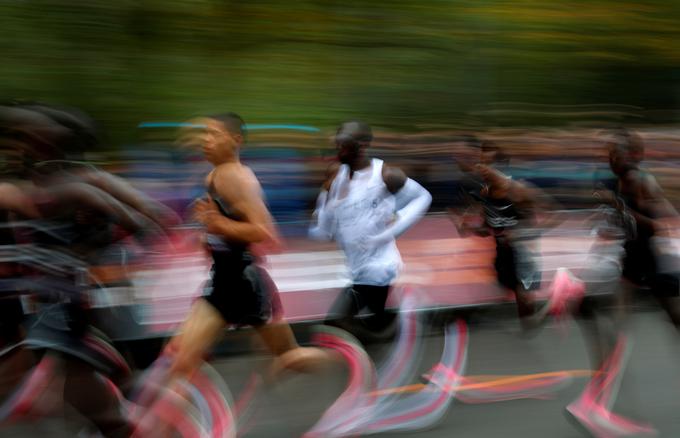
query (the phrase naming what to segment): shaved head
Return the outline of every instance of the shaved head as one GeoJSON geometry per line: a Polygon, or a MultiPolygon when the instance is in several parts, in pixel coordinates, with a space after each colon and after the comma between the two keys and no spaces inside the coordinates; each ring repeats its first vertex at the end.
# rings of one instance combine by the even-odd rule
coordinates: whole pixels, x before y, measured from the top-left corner
{"type": "Polygon", "coordinates": [[[352,140],[359,143],[368,145],[372,140],[373,136],[371,128],[367,124],[360,121],[347,121],[339,126],[336,136],[336,140],[352,140]]]}
{"type": "Polygon", "coordinates": [[[341,163],[348,164],[357,163],[364,155],[364,149],[368,147],[373,137],[371,128],[366,124],[359,121],[348,121],[339,126],[335,139],[336,146],[338,153],[338,158],[341,163]]]}

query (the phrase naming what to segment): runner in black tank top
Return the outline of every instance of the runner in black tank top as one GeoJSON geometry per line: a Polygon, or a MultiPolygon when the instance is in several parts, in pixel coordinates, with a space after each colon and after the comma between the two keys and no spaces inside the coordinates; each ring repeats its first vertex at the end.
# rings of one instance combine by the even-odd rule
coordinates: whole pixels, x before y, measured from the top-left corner
{"type": "Polygon", "coordinates": [[[175,375],[189,374],[200,365],[205,355],[227,325],[252,325],[271,352],[276,356],[271,372],[275,376],[285,369],[308,371],[332,360],[330,354],[318,348],[299,347],[290,328],[278,310],[278,299],[274,284],[262,269],[257,267],[250,252],[252,243],[277,241],[272,219],[264,203],[261,187],[252,171],[240,163],[239,150],[245,139],[244,121],[234,112],[198,120],[196,124],[202,126],[201,131],[189,133],[188,140],[200,142],[206,159],[215,167],[205,180],[210,196],[206,199],[196,201],[194,211],[196,219],[202,224],[207,234],[207,243],[213,258],[212,279],[207,296],[196,301],[183,325],[168,346],[168,351],[174,355],[172,370],[175,375]]]}
{"type": "MultiPolygon", "coordinates": [[[[22,242],[32,245],[43,258],[36,260],[36,270],[40,280],[46,285],[36,324],[32,324],[25,341],[26,347],[46,351],[61,362],[60,371],[64,376],[64,398],[97,427],[104,436],[117,437],[129,436],[130,431],[116,396],[101,378],[99,372],[108,373],[113,377],[119,371],[127,372],[126,366],[118,366],[120,357],[112,358],[105,353],[88,347],[85,337],[93,334],[87,323],[86,308],[82,305],[81,275],[88,267],[87,249],[96,252],[100,247],[102,240],[94,236],[93,228],[78,220],[78,211],[89,211],[93,217],[116,223],[131,231],[137,230],[142,224],[130,220],[134,215],[125,212],[125,208],[102,191],[81,182],[59,183],[45,181],[34,165],[38,160],[49,160],[60,155],[60,144],[70,131],[49,118],[23,108],[2,108],[4,134],[12,137],[11,145],[23,156],[25,167],[22,176],[31,177],[33,181],[22,181],[21,194],[30,213],[23,213],[24,217],[35,218],[24,228],[34,232],[22,234],[22,242]],[[50,254],[52,258],[44,260],[50,254]]],[[[95,343],[103,337],[97,336],[95,343]]]]}
{"type": "Polygon", "coordinates": [[[597,370],[580,396],[567,407],[567,415],[595,436],[638,436],[656,434],[652,428],[612,412],[627,362],[626,352],[630,347],[627,325],[631,307],[632,288],[615,280],[618,273],[634,285],[646,286],[668,314],[676,328],[680,330],[680,303],[677,298],[679,284],[677,274],[665,266],[661,250],[663,245],[658,238],[668,234],[669,225],[676,224],[678,216],[653,177],[638,167],[644,156],[644,146],[640,136],[625,130],[617,130],[608,145],[609,165],[616,178],[615,184],[607,185],[599,184],[596,194],[614,207],[604,211],[605,223],[599,234],[601,248],[613,250],[607,263],[599,266],[604,270],[598,271],[598,265],[582,268],[580,275],[590,287],[597,288],[599,283],[611,292],[613,302],[606,305],[603,312],[597,296],[585,298],[579,310],[587,338],[591,341],[594,365],[597,370]],[[622,271],[618,269],[619,241],[623,241],[622,271]],[[600,315],[612,316],[613,324],[601,324],[600,315]]]}
{"type": "MultiPolygon", "coordinates": [[[[462,233],[473,232],[480,235],[493,236],[496,246],[496,256],[494,262],[498,282],[514,293],[521,324],[524,329],[534,328],[539,323],[532,318],[536,310],[530,291],[540,288],[541,274],[537,266],[533,252],[535,234],[532,230],[536,225],[536,215],[539,210],[546,211],[551,203],[543,193],[525,184],[514,180],[492,166],[506,158],[495,145],[488,142],[481,143],[477,138],[470,136],[464,138],[464,147],[457,161],[464,174],[459,201],[464,204],[476,206],[483,220],[483,224],[470,225],[469,218],[473,216],[465,212],[462,222],[457,214],[452,214],[452,218],[462,233]]],[[[542,227],[550,227],[555,225],[555,220],[549,219],[541,223],[542,227]]]]}
{"type": "Polygon", "coordinates": [[[653,176],[638,167],[644,156],[644,146],[640,137],[628,131],[619,131],[615,136],[614,141],[609,144],[609,155],[610,167],[618,179],[616,190],[616,206],[634,219],[634,229],[628,233],[624,247],[625,251],[623,276],[634,284],[648,287],[653,295],[667,313],[676,328],[680,329],[680,301],[678,297],[680,285],[676,271],[665,267],[664,257],[674,258],[674,254],[662,254],[663,250],[661,238],[678,225],[678,213],[668,201],[653,176]]]}

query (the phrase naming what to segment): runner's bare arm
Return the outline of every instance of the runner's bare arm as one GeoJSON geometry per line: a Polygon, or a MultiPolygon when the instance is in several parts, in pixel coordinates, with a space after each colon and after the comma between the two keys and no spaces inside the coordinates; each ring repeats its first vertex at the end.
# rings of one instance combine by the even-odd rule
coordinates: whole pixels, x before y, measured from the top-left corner
{"type": "Polygon", "coordinates": [[[638,223],[647,223],[654,229],[661,232],[665,232],[677,230],[680,223],[680,217],[677,211],[665,196],[662,189],[656,180],[652,175],[643,175],[641,178],[641,184],[636,196],[637,203],[641,210],[649,212],[651,218],[638,211],[631,211],[631,213],[638,223]]]}
{"type": "Polygon", "coordinates": [[[235,172],[216,169],[213,180],[214,187],[218,195],[231,206],[241,219],[237,221],[221,215],[214,200],[198,200],[194,209],[197,220],[205,226],[208,232],[222,236],[227,240],[248,243],[254,243],[277,239],[273,221],[262,198],[261,188],[255,176],[249,171],[243,171],[235,172]]]}
{"type": "Polygon", "coordinates": [[[664,194],[662,189],[656,180],[652,175],[647,175],[643,177],[643,183],[641,189],[641,206],[646,210],[652,212],[655,218],[666,218],[677,217],[678,213],[671,203],[667,199],[664,194]]]}
{"type": "Polygon", "coordinates": [[[451,207],[446,209],[447,215],[456,228],[460,237],[466,237],[472,234],[482,237],[486,237],[490,235],[490,230],[484,220],[483,208],[475,201],[462,211],[451,207]]]}
{"type": "Polygon", "coordinates": [[[34,218],[39,216],[39,213],[30,197],[18,187],[10,183],[0,183],[0,208],[17,213],[25,217],[34,218]]]}
{"type": "Polygon", "coordinates": [[[153,228],[151,221],[103,191],[93,186],[83,183],[65,183],[39,190],[42,198],[50,200],[50,202],[41,204],[40,209],[50,215],[70,208],[74,209],[85,208],[93,210],[100,214],[110,217],[116,223],[126,230],[134,233],[147,228],[153,228]]]}
{"type": "Polygon", "coordinates": [[[161,226],[168,226],[177,225],[180,221],[178,217],[171,209],[149,197],[133,187],[127,182],[121,178],[108,173],[97,170],[89,170],[78,175],[83,179],[83,181],[100,189],[108,193],[116,199],[141,213],[161,226]]]}

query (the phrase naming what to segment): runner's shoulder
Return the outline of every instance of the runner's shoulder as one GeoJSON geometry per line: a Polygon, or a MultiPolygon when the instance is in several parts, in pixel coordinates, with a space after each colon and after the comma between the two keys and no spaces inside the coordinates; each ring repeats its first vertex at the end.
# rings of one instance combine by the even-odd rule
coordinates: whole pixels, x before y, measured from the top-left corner
{"type": "Polygon", "coordinates": [[[226,199],[233,200],[247,196],[260,188],[259,183],[253,171],[247,167],[236,163],[227,163],[219,166],[213,170],[211,179],[207,185],[212,187],[219,195],[226,199]]]}
{"type": "Polygon", "coordinates": [[[389,191],[393,194],[397,192],[403,187],[407,180],[407,177],[404,171],[398,167],[385,164],[383,165],[382,174],[383,179],[389,191]]]}

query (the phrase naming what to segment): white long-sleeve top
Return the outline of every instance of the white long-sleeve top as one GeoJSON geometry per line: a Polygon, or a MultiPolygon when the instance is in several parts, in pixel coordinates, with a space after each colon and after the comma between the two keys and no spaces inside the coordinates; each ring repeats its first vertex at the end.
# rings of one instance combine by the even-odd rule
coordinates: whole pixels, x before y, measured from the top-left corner
{"type": "Polygon", "coordinates": [[[382,176],[383,160],[372,159],[370,167],[355,172],[349,178],[349,168],[346,164],[341,166],[328,192],[322,192],[319,196],[314,214],[315,221],[310,229],[310,236],[319,239],[335,239],[345,254],[353,283],[382,286],[391,284],[399,273],[402,263],[395,239],[417,221],[427,210],[431,202],[431,196],[425,189],[414,181],[409,179],[401,190],[394,195],[388,190],[382,176]]]}

